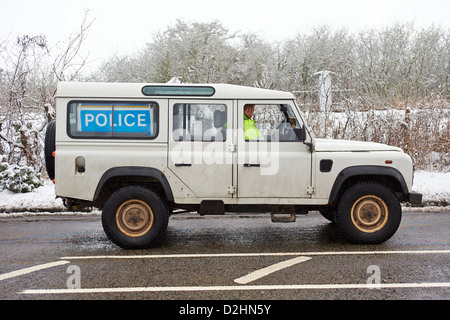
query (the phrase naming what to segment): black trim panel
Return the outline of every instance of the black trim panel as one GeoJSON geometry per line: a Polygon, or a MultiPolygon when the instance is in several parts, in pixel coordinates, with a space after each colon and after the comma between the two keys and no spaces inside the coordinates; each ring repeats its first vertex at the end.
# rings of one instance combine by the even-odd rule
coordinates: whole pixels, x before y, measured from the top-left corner
{"type": "Polygon", "coordinates": [[[330,159],[324,159],[320,161],[320,172],[326,173],[331,172],[333,164],[333,161],[330,159]]]}

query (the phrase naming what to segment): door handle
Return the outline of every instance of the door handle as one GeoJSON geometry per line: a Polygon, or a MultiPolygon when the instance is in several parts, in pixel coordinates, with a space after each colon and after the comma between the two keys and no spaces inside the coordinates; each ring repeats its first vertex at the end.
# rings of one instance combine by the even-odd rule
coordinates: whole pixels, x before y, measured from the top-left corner
{"type": "Polygon", "coordinates": [[[176,168],[177,167],[183,167],[181,166],[189,167],[193,165],[189,163],[188,163],[175,163],[176,168]]]}
{"type": "Polygon", "coordinates": [[[256,164],[244,163],[244,167],[260,167],[260,164],[256,164]]]}

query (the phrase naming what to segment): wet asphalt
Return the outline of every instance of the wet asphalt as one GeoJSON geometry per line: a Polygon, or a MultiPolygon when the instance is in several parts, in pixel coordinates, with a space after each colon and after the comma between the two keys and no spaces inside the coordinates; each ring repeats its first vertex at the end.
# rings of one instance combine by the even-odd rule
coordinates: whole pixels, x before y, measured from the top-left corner
{"type": "Polygon", "coordinates": [[[145,250],[124,250],[111,243],[102,230],[100,215],[35,215],[0,218],[0,299],[37,300],[105,299],[160,300],[338,300],[418,300],[450,299],[450,224],[450,212],[426,212],[404,212],[400,228],[391,239],[381,245],[357,245],[349,243],[343,238],[335,225],[316,213],[297,217],[296,223],[272,223],[269,215],[250,215],[200,216],[196,214],[172,215],[165,238],[155,247],[145,250]],[[301,261],[264,275],[264,269],[299,257],[307,257],[301,261]],[[234,281],[249,274],[261,276],[243,285],[234,281]],[[28,269],[50,263],[57,265],[36,270],[28,269]],[[83,292],[69,291],[74,287],[87,290],[83,292]],[[381,285],[369,288],[368,283],[381,285]],[[60,292],[47,292],[56,288],[60,292]]]}

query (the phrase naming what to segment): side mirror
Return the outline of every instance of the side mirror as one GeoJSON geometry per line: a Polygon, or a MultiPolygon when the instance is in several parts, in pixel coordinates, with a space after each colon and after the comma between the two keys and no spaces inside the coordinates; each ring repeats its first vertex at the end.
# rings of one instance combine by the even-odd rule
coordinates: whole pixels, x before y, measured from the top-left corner
{"type": "Polygon", "coordinates": [[[306,139],[306,131],[305,127],[301,127],[303,128],[295,128],[293,129],[298,140],[299,141],[304,142],[306,139]]]}

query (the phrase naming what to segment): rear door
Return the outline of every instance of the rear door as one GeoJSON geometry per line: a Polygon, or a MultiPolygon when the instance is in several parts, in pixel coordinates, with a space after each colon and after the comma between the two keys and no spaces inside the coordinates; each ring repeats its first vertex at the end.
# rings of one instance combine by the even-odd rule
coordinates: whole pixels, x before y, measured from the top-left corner
{"type": "Polygon", "coordinates": [[[180,178],[198,198],[206,198],[210,199],[232,197],[233,176],[232,171],[233,154],[232,143],[232,134],[227,134],[228,125],[232,123],[233,101],[229,100],[193,100],[171,99],[169,103],[169,145],[168,166],[172,172],[180,178]]]}

